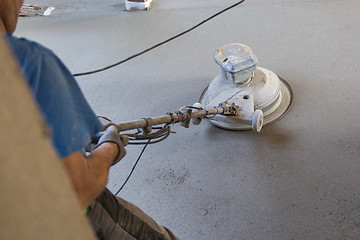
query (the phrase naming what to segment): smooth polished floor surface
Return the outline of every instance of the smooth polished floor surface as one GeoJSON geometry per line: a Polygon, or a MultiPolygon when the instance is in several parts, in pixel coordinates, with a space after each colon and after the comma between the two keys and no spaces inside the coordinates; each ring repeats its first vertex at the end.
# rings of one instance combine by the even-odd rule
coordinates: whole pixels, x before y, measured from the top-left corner
{"type": "MultiPolygon", "coordinates": [[[[259,60],[259,66],[271,69],[291,85],[295,95],[293,107],[283,119],[263,129],[260,133],[227,131],[218,128],[205,121],[187,129],[175,124],[172,129],[177,132],[161,143],[148,146],[129,181],[119,195],[137,205],[160,223],[166,226],[182,239],[226,240],[247,239],[360,239],[360,114],[359,109],[360,95],[359,70],[360,54],[359,1],[321,0],[298,1],[294,0],[248,0],[239,6],[208,22],[197,29],[169,43],[108,71],[76,78],[96,114],[107,116],[116,123],[161,115],[178,110],[181,106],[195,103],[204,89],[220,71],[212,57],[217,48],[230,43],[242,43],[251,47],[259,60]]],[[[20,18],[16,35],[35,40],[52,49],[74,73],[105,67],[156,44],[195,25],[211,15],[236,2],[228,0],[202,0],[194,1],[154,0],[151,11],[127,12],[123,1],[92,1],[28,0],[27,3],[57,7],[50,16],[20,18]]],[[[142,150],[142,146],[128,146],[126,158],[112,168],[108,186],[114,193],[119,189],[142,150]]]]}

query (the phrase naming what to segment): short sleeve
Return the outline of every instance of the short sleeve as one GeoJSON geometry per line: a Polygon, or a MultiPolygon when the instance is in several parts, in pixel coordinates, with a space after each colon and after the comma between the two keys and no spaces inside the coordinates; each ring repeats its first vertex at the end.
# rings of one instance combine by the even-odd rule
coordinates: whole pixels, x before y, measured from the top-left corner
{"type": "Polygon", "coordinates": [[[65,157],[77,151],[81,151],[90,141],[92,136],[99,132],[103,127],[95,114],[89,105],[75,79],[59,58],[51,51],[36,43],[23,39],[18,39],[10,35],[8,38],[13,51],[23,72],[24,77],[27,82],[40,109],[51,131],[52,142],[58,153],[61,158],[65,157]]]}

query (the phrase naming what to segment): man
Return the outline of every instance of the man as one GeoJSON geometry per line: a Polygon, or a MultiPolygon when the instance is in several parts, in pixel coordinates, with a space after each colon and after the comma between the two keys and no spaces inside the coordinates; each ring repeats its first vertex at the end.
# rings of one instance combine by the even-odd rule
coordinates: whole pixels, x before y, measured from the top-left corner
{"type": "Polygon", "coordinates": [[[95,134],[102,130],[103,126],[98,119],[86,101],[78,85],[70,72],[52,51],[34,42],[17,38],[12,35],[16,28],[19,10],[24,0],[0,0],[0,30],[1,34],[7,41],[24,75],[24,79],[28,84],[39,107],[51,131],[52,142],[74,187],[77,196],[82,207],[88,210],[87,214],[94,229],[100,239],[177,239],[170,231],[158,224],[135,206],[113,195],[106,187],[110,167],[122,159],[125,154],[124,144],[121,139],[115,126],[110,126],[103,132],[95,148],[87,157],[84,153],[84,148],[95,134]]]}

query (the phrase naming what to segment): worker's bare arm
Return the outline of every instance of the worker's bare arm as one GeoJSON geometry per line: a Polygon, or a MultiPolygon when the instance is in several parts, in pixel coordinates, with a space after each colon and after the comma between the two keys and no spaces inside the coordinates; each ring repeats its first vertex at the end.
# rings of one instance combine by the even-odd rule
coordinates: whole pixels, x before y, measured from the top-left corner
{"type": "Polygon", "coordinates": [[[116,144],[110,142],[106,142],[97,147],[89,156],[85,157],[79,152],[76,152],[62,159],[62,161],[66,171],[68,174],[71,180],[79,200],[82,207],[85,208],[104,190],[108,180],[109,169],[118,153],[118,148],[116,144]]]}

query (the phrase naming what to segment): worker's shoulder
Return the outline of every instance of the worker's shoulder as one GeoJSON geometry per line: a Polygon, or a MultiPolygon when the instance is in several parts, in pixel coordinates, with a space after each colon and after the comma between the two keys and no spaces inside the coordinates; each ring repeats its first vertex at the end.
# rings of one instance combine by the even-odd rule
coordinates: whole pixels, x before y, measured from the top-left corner
{"type": "Polygon", "coordinates": [[[16,37],[11,34],[10,34],[5,35],[5,36],[10,47],[13,53],[21,64],[27,64],[31,62],[35,59],[40,58],[56,57],[54,53],[49,49],[38,43],[34,41],[29,40],[25,38],[20,38],[16,37]]]}

